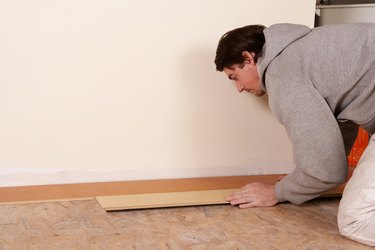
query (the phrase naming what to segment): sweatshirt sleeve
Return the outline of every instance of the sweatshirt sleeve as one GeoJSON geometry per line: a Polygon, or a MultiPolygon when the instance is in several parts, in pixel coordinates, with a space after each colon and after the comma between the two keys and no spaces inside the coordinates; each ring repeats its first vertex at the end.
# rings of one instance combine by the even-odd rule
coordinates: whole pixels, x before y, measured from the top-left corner
{"type": "Polygon", "coordinates": [[[281,202],[287,200],[296,204],[300,204],[309,200],[317,197],[323,192],[336,186],[345,181],[347,174],[347,162],[344,144],[341,132],[333,113],[324,99],[312,85],[298,85],[298,88],[280,84],[278,89],[272,91],[277,98],[270,97],[270,105],[271,109],[279,120],[285,127],[293,146],[293,152],[296,169],[276,184],[275,191],[277,199],[281,202]]]}

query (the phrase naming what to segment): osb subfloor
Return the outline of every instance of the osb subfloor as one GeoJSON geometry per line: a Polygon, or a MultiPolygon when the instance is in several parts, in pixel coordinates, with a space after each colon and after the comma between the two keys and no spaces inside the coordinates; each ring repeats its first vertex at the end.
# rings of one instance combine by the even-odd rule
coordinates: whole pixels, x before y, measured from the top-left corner
{"type": "Polygon", "coordinates": [[[227,205],[126,211],[106,213],[95,200],[77,201],[32,204],[0,205],[0,249],[130,249],[268,249],[373,249],[340,236],[337,228],[336,217],[339,198],[323,198],[298,206],[287,203],[270,208],[241,209],[227,205]]]}

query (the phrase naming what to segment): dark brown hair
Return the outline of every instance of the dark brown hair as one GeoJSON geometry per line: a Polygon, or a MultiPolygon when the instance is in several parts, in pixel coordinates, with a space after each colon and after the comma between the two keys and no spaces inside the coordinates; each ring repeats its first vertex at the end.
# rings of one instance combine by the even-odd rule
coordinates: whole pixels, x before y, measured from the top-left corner
{"type": "Polygon", "coordinates": [[[219,41],[218,48],[217,46],[215,61],[217,71],[223,71],[225,67],[229,68],[235,64],[239,64],[243,63],[243,59],[242,54],[243,51],[254,52],[255,54],[254,59],[256,63],[258,58],[258,57],[262,56],[262,52],[263,46],[265,42],[265,38],[263,32],[266,27],[262,25],[250,25],[243,27],[232,30],[224,34],[219,41]]]}

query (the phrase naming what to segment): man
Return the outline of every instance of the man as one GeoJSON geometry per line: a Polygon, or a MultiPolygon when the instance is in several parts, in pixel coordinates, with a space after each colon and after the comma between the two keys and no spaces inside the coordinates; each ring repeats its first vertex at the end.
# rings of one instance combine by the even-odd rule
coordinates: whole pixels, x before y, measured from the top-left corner
{"type": "MultiPolygon", "coordinates": [[[[250,183],[237,192],[227,197],[228,201],[243,208],[258,206],[272,206],[280,202],[289,201],[296,204],[301,204],[344,182],[348,173],[347,157],[355,140],[359,127],[363,127],[371,136],[375,131],[375,24],[361,23],[355,24],[328,25],[312,29],[302,25],[278,24],[266,28],[260,25],[251,25],[233,30],[223,35],[218,44],[215,61],[217,70],[225,72],[229,79],[234,81],[239,92],[246,91],[258,96],[268,93],[269,107],[280,123],[284,125],[292,143],[296,169],[275,185],[260,183],[250,183]]],[[[338,220],[340,232],[350,238],[366,244],[375,246],[375,135],[370,138],[369,144],[345,190],[339,207],[338,220]]]]}

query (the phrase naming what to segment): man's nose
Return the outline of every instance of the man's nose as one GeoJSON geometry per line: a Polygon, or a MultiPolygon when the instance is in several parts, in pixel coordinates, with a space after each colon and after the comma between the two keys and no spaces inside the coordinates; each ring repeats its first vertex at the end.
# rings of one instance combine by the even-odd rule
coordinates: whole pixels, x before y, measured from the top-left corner
{"type": "Polygon", "coordinates": [[[238,82],[236,82],[236,86],[239,93],[241,93],[244,89],[244,87],[238,82]]]}

